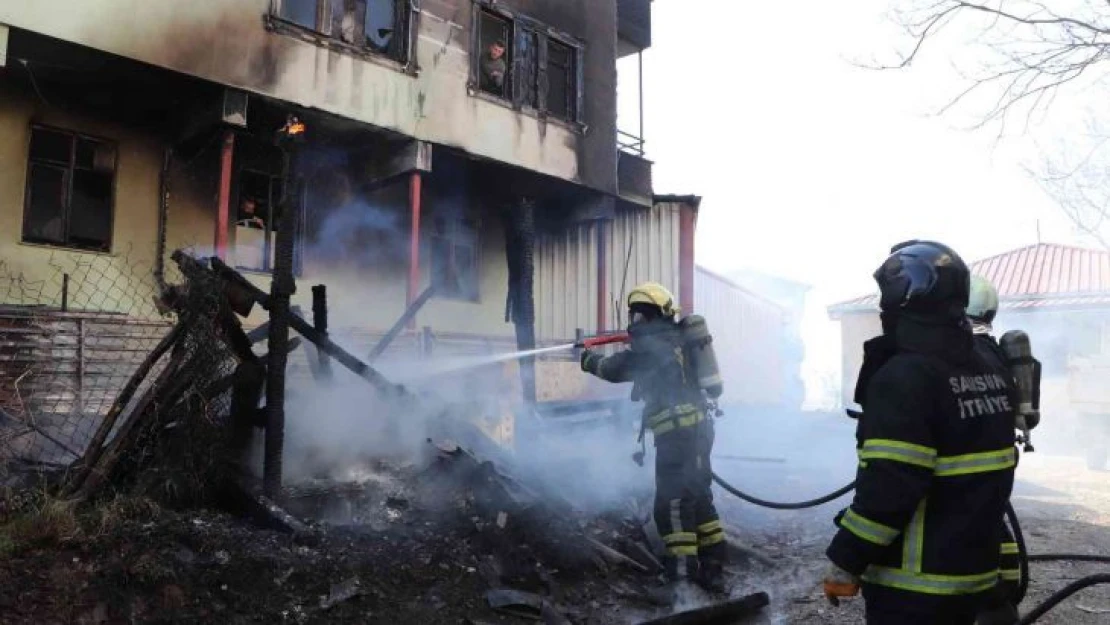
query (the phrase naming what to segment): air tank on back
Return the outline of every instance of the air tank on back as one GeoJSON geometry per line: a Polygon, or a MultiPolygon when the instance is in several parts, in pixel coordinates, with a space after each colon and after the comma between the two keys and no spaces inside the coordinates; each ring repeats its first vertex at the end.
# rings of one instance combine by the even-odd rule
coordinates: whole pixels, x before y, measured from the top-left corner
{"type": "Polygon", "coordinates": [[[686,351],[692,361],[691,370],[695,372],[699,388],[706,392],[709,397],[714,400],[720,397],[723,391],[723,384],[715,352],[712,343],[712,337],[708,331],[705,319],[699,315],[690,315],[682,319],[681,324],[686,351]]]}

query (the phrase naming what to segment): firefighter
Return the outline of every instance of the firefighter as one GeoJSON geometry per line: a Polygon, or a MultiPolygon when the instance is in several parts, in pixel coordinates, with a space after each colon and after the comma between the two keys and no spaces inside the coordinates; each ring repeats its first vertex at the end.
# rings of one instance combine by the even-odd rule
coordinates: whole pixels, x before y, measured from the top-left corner
{"type": "MultiPolygon", "coordinates": [[[[993,334],[993,324],[999,305],[998,292],[990,281],[979,275],[971,276],[969,304],[965,312],[972,326],[976,352],[982,358],[991,362],[992,366],[1008,369],[1007,357],[993,334]]],[[[1011,613],[1016,621],[1016,608],[1012,607],[1017,601],[1020,578],[1020,567],[1018,546],[1009,528],[1003,523],[1003,538],[1000,547],[1000,576],[1007,604],[997,606],[997,612],[1006,614],[1000,622],[1006,622],[1011,613]]],[[[1011,404],[1019,405],[1019,399],[1011,396],[1011,404]]],[[[980,623],[987,622],[987,618],[980,617],[980,623]]]]}
{"type": "Polygon", "coordinates": [[[661,285],[649,282],[634,288],[628,296],[630,348],[606,357],[584,349],[581,360],[582,370],[609,382],[633,382],[633,399],[643,401],[641,437],[646,429],[652,430],[655,447],[655,482],[654,519],[666,548],[666,580],[664,591],[668,600],[674,600],[673,594],[682,583],[693,581],[712,593],[725,593],[724,570],[727,549],[723,529],[713,502],[710,459],[714,433],[706,402],[687,354],[682,324],[676,320],[679,310],[671,293],[661,285]]]}
{"type": "Polygon", "coordinates": [[[857,387],[863,410],[857,429],[859,463],[854,501],[834,520],[839,528],[826,553],[831,562],[824,581],[824,592],[832,603],[863,591],[868,624],[925,624],[970,625],[999,592],[999,545],[1003,543],[1002,519],[1013,485],[1016,456],[1011,377],[1005,368],[975,356],[971,327],[964,313],[969,301],[970,273],[954,250],[933,241],[910,241],[896,246],[874,275],[879,287],[883,334],[865,344],[865,361],[857,387]]]}

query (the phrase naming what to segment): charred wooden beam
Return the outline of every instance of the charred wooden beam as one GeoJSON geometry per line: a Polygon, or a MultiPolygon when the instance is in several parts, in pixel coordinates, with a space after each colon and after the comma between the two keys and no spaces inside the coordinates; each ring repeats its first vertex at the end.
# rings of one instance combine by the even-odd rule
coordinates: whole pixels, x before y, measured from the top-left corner
{"type": "MultiPolygon", "coordinates": [[[[314,327],[298,315],[289,314],[290,327],[358,376],[367,381],[383,392],[398,395],[407,394],[403,387],[395,385],[367,364],[330,340],[330,338],[317,332],[314,327]]],[[[212,258],[211,263],[218,274],[234,283],[252,296],[254,301],[267,310],[271,307],[270,296],[249,282],[240,274],[217,258],[212,258]]]]}
{"type": "Polygon", "coordinates": [[[435,285],[430,285],[409,305],[401,316],[395,323],[378,342],[371,351],[367,360],[372,363],[382,354],[395,339],[398,334],[402,331],[429,300],[434,295],[435,289],[435,285]]]}
{"type": "Polygon", "coordinates": [[[136,403],[121,425],[115,437],[94,464],[88,465],[87,474],[81,485],[72,491],[76,500],[85,500],[92,496],[101,485],[106,481],[126,450],[135,442],[138,433],[142,430],[141,423],[151,415],[149,411],[174,383],[174,377],[179,371],[183,353],[176,352],[169,363],[159,374],[153,383],[136,403]]]}
{"type": "Polygon", "coordinates": [[[183,335],[187,319],[179,319],[178,323],[167,333],[144,359],[121,390],[86,448],[85,455],[81,458],[79,466],[64,490],[69,494],[75,493],[87,477],[102,453],[102,445],[113,428],[122,411],[128,404],[143,381],[157,362],[183,335]]]}

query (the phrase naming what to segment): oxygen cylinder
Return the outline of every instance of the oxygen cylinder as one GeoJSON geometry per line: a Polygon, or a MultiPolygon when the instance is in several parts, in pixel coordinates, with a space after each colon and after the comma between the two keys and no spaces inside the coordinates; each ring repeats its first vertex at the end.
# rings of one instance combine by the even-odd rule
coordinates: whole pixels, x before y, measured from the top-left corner
{"type": "Polygon", "coordinates": [[[685,352],[691,360],[690,370],[694,372],[699,388],[707,393],[712,400],[720,397],[723,391],[723,384],[720,374],[717,360],[705,319],[699,315],[689,315],[680,321],[685,347],[685,352]]]}
{"type": "Polygon", "coordinates": [[[999,344],[1006,356],[1009,369],[1016,383],[1019,404],[1017,408],[1018,417],[1023,418],[1028,429],[1033,429],[1039,422],[1039,411],[1041,363],[1033,357],[1029,337],[1023,330],[1011,330],[1000,336],[999,344]]]}

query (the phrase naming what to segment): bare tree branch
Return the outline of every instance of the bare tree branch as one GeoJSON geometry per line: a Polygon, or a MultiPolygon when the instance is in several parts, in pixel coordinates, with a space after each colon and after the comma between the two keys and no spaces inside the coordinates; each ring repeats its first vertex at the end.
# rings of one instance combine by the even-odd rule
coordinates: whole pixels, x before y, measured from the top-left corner
{"type": "MultiPolygon", "coordinates": [[[[1050,3],[1042,0],[901,0],[894,21],[905,31],[908,41],[904,52],[897,55],[895,62],[864,67],[881,70],[904,69],[920,59],[930,42],[960,36],[970,40],[952,64],[967,84],[937,110],[937,115],[946,115],[973,102],[983,107],[969,129],[978,130],[997,123],[1001,139],[1012,115],[1024,113],[1022,127],[1026,133],[1055,106],[1062,88],[1074,93],[1087,86],[1103,84],[1110,73],[1110,0],[1056,0],[1050,3]],[[968,64],[967,49],[977,49],[983,52],[966,75],[960,66],[968,64]]],[[[1040,172],[1027,169],[1079,229],[1110,250],[1110,148],[1110,132],[1090,137],[1094,145],[1069,166],[1061,159],[1046,159],[1040,172]]],[[[928,48],[936,52],[940,45],[928,48]]]]}

